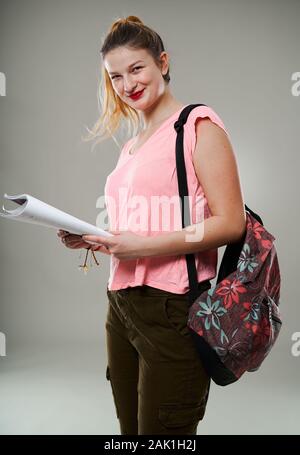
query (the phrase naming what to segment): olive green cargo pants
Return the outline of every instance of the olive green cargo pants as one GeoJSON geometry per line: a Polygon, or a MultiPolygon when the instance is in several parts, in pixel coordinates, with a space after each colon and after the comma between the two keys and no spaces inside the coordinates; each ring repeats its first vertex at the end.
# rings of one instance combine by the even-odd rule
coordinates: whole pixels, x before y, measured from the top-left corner
{"type": "MultiPolygon", "coordinates": [[[[187,294],[177,294],[144,285],[113,291],[107,289],[108,303],[106,326],[107,361],[106,377],[110,382],[116,413],[122,435],[150,434],[154,435],[169,434],[197,435],[197,424],[204,418],[211,380],[205,371],[190,334],[187,324],[189,303],[187,294]]],[[[212,286],[208,280],[198,284],[201,293],[212,286]]]]}

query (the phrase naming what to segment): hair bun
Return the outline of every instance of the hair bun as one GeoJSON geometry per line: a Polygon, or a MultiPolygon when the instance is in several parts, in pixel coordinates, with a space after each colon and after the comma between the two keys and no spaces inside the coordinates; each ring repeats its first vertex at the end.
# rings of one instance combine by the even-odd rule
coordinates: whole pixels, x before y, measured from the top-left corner
{"type": "Polygon", "coordinates": [[[139,24],[140,25],[144,25],[144,24],[137,16],[131,15],[124,18],[120,18],[113,23],[110,30],[111,32],[116,30],[117,29],[121,26],[130,24],[131,23],[139,24]]]}
{"type": "Polygon", "coordinates": [[[142,21],[137,16],[131,15],[126,17],[126,22],[132,22],[142,25],[144,25],[142,21]]]}

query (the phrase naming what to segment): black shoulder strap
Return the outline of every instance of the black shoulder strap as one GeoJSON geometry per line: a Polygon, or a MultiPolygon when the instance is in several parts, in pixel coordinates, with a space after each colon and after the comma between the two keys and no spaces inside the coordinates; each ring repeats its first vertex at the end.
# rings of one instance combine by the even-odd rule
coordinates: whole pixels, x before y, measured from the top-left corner
{"type": "MultiPolygon", "coordinates": [[[[190,225],[190,212],[188,196],[188,189],[184,153],[184,126],[192,109],[199,106],[208,106],[204,104],[190,104],[183,109],[180,114],[177,121],[174,123],[174,127],[177,133],[176,144],[176,161],[178,185],[181,205],[181,210],[182,228],[190,225]]],[[[236,267],[240,252],[243,245],[243,240],[233,244],[228,244],[225,250],[220,267],[219,273],[217,278],[217,282],[221,281],[224,277],[233,271],[236,267]]],[[[190,287],[189,296],[190,303],[193,303],[199,294],[199,286],[194,254],[186,254],[186,260],[190,287]]],[[[261,218],[245,205],[245,209],[248,211],[263,225],[261,218]]]]}

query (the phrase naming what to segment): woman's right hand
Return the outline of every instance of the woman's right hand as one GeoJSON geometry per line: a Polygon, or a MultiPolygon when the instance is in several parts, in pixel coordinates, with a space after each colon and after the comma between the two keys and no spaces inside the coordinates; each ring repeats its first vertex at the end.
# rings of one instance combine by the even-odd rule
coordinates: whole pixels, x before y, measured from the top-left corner
{"type": "Polygon", "coordinates": [[[105,254],[109,255],[111,254],[110,252],[105,246],[97,245],[94,246],[89,243],[85,242],[80,235],[75,234],[71,234],[67,231],[61,230],[61,229],[57,231],[58,238],[59,237],[64,245],[68,248],[74,249],[78,249],[82,248],[91,249],[94,251],[99,251],[105,254]]]}

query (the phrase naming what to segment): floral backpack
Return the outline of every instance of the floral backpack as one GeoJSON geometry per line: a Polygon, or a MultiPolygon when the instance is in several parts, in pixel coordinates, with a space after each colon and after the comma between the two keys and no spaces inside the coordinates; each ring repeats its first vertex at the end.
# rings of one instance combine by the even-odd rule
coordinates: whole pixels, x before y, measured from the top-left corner
{"type": "MultiPolygon", "coordinates": [[[[275,238],[264,226],[261,218],[245,205],[246,215],[246,230],[242,239],[226,246],[219,269],[215,287],[210,288],[199,295],[194,254],[187,254],[186,259],[190,286],[189,299],[191,303],[187,324],[204,367],[211,378],[216,384],[224,386],[235,382],[246,372],[253,372],[257,370],[274,345],[282,325],[282,320],[279,309],[281,279],[277,252],[274,243],[275,238]]],[[[182,207],[182,228],[190,224],[189,213],[188,191],[183,149],[183,138],[184,130],[183,126],[187,120],[190,111],[195,107],[204,104],[193,104],[184,108],[174,126],[177,132],[176,145],[176,160],[178,184],[182,207]]]]}

